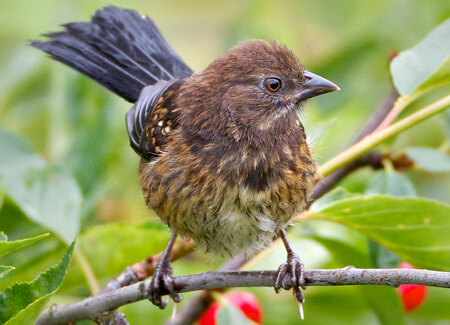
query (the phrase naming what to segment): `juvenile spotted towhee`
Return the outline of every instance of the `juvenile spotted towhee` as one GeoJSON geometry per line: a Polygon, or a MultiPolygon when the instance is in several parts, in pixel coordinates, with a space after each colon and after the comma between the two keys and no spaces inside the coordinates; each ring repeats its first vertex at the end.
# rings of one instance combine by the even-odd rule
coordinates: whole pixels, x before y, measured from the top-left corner
{"type": "Polygon", "coordinates": [[[150,300],[162,308],[167,304],[161,300],[160,288],[165,287],[177,303],[182,299],[173,289],[170,253],[177,235],[191,237],[201,250],[220,256],[253,255],[266,247],[278,236],[282,238],[288,253],[287,263],[280,266],[275,284],[276,292],[280,291],[285,275],[290,275],[297,300],[302,303],[304,299],[299,287],[304,288],[303,265],[289,244],[285,231],[291,220],[304,209],[313,186],[316,169],[299,115],[307,99],[339,89],[335,84],[306,70],[295,55],[285,46],[275,41],[250,40],[240,43],[215,60],[202,72],[194,73],[169,46],[152,20],[133,11],[110,6],[96,12],[91,21],[65,24],[65,31],[45,35],[50,39],[44,42],[32,41],[31,45],[48,53],[51,57],[79,71],[134,104],[126,118],[131,147],[141,156],[139,171],[140,180],[146,204],[172,229],[172,236],[152,279],[150,300]]]}

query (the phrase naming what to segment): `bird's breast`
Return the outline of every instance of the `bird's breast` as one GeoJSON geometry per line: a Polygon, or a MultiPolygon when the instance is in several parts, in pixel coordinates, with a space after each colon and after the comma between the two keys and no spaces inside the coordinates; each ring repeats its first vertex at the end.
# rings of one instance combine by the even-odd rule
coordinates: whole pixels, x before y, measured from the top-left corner
{"type": "Polygon", "coordinates": [[[182,147],[169,149],[156,161],[143,165],[141,172],[141,181],[148,206],[178,234],[191,237],[202,250],[218,255],[235,255],[244,252],[251,256],[271,243],[278,229],[284,229],[291,220],[304,209],[314,181],[314,163],[309,153],[309,148],[295,150],[284,144],[277,150],[272,152],[255,150],[247,147],[228,147],[213,142],[200,144],[185,142],[182,147]]]}

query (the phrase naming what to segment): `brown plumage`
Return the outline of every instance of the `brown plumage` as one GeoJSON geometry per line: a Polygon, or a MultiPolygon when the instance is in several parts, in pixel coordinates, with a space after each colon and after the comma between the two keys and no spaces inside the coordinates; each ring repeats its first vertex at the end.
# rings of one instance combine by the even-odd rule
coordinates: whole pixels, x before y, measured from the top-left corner
{"type": "Polygon", "coordinates": [[[303,66],[291,51],[274,41],[267,43],[261,40],[253,40],[241,43],[214,61],[208,68],[185,79],[176,90],[168,90],[154,110],[148,122],[147,132],[157,143],[159,155],[149,160],[143,159],[141,163],[140,179],[147,205],[177,234],[191,237],[201,249],[216,255],[234,256],[242,252],[250,256],[267,246],[273,239],[279,229],[284,229],[295,215],[302,211],[314,183],[315,164],[311,156],[303,128],[298,115],[302,105],[296,102],[295,96],[304,81],[303,66]],[[268,77],[276,77],[282,80],[283,86],[274,94],[264,86],[264,80],[268,77]],[[169,111],[175,119],[169,132],[163,132],[168,121],[162,117],[169,111]]]}
{"type": "Polygon", "coordinates": [[[153,303],[164,309],[165,303],[161,300],[160,289],[164,287],[177,303],[182,298],[174,291],[171,275],[170,254],[176,235],[191,237],[202,251],[221,256],[252,255],[267,247],[277,235],[282,238],[288,253],[288,262],[280,266],[274,288],[279,292],[284,277],[289,273],[298,301],[303,302],[303,296],[298,287],[304,287],[303,266],[287,240],[285,230],[294,216],[303,211],[313,186],[316,166],[307,143],[300,116],[304,103],[308,98],[339,89],[336,85],[305,70],[296,56],[285,46],[275,41],[250,40],[240,43],[215,60],[203,72],[193,73],[165,42],[155,25],[148,17],[141,18],[136,12],[108,7],[97,12],[90,23],[74,23],[65,25],[66,31],[47,35],[51,40],[47,42],[33,42],[32,45],[51,54],[53,58],[66,64],[85,74],[135,104],[127,114],[127,124],[131,146],[141,157],[139,176],[146,204],[172,229],[173,234],[153,277],[149,297],[153,303]]]}

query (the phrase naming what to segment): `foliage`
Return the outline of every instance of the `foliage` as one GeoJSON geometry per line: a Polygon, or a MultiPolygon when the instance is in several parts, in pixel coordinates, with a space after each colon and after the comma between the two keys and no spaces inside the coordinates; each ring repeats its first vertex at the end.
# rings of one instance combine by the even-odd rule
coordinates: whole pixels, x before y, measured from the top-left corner
{"type": "MultiPolygon", "coordinates": [[[[97,1],[71,3],[52,0],[33,3],[21,0],[7,3],[0,13],[1,60],[0,85],[0,254],[11,252],[1,257],[0,290],[14,299],[7,305],[0,294],[0,319],[9,324],[29,324],[51,302],[81,299],[119,273],[127,266],[163,249],[169,234],[167,228],[146,211],[137,182],[138,157],[129,149],[123,116],[129,106],[90,81],[47,59],[40,53],[26,47],[25,42],[68,21],[86,20],[93,11],[108,3],[97,1]],[[79,239],[69,266],[75,235],[79,239]],[[36,290],[37,283],[46,285],[36,290]]],[[[286,1],[275,6],[264,1],[194,2],[187,7],[185,2],[173,0],[159,3],[126,2],[114,4],[133,8],[151,15],[174,48],[197,71],[239,40],[251,38],[274,38],[285,43],[294,50],[308,69],[334,81],[342,88],[341,92],[312,101],[303,116],[307,133],[317,140],[314,150],[321,165],[343,151],[369,115],[391,90],[390,72],[396,88],[403,96],[395,105],[396,116],[402,120],[449,95],[449,48],[450,8],[445,0],[429,2],[354,2],[286,1]],[[391,52],[407,48],[392,61],[389,72],[387,58],[391,52]]],[[[450,225],[450,167],[450,114],[448,110],[407,131],[399,130],[376,149],[393,156],[405,153],[415,164],[409,171],[397,170],[388,159],[383,160],[383,170],[362,169],[353,173],[337,188],[316,202],[290,235],[294,245],[308,268],[342,267],[350,264],[361,267],[395,267],[403,258],[417,267],[450,270],[450,243],[445,231],[450,225]]],[[[305,324],[417,323],[438,324],[449,320],[449,290],[430,290],[422,307],[405,316],[393,288],[360,288],[309,288],[306,293],[305,324]]],[[[289,293],[277,295],[267,289],[255,289],[255,293],[262,302],[266,324],[293,323],[299,319],[297,306],[289,293]]],[[[161,325],[169,316],[170,310],[163,312],[147,303],[138,303],[122,308],[131,324],[150,318],[161,325]]],[[[216,269],[221,260],[203,263],[208,257],[195,253],[174,264],[175,275],[216,269]]],[[[285,258],[285,252],[276,248],[262,253],[251,266],[275,269],[285,258]]],[[[223,310],[221,317],[227,319],[236,314],[232,308],[223,310]]]]}
{"type": "MultiPolygon", "coordinates": [[[[30,324],[35,322],[46,304],[55,291],[59,288],[66,274],[67,269],[70,262],[73,249],[75,243],[72,243],[63,258],[57,265],[38,276],[34,281],[21,283],[17,283],[7,288],[2,292],[0,292],[0,324],[30,324]]],[[[9,251],[5,249],[5,253],[18,248],[18,244],[23,246],[42,238],[45,235],[19,241],[9,242],[9,251]]],[[[7,244],[8,242],[4,241],[0,244],[7,244]]]]}

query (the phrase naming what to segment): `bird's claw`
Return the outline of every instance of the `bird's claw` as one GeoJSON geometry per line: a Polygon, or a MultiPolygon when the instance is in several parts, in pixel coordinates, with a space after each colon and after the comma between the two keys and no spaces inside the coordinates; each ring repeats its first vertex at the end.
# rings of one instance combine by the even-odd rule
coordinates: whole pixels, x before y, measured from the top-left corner
{"type": "Polygon", "coordinates": [[[153,304],[157,306],[161,309],[163,309],[168,305],[169,297],[163,301],[162,298],[161,291],[165,289],[176,303],[180,302],[182,300],[182,296],[177,293],[174,288],[172,273],[172,268],[169,263],[169,266],[159,265],[157,267],[154,274],[153,274],[148,292],[148,298],[153,304]]]}
{"type": "Polygon", "coordinates": [[[305,280],[304,275],[304,266],[301,262],[299,258],[296,254],[289,255],[286,263],[281,264],[278,270],[277,275],[274,286],[276,293],[280,292],[282,288],[288,290],[292,287],[294,291],[294,296],[299,303],[304,303],[304,296],[300,289],[306,290],[305,280]],[[284,281],[286,274],[290,276],[291,281],[290,285],[284,281]]]}

